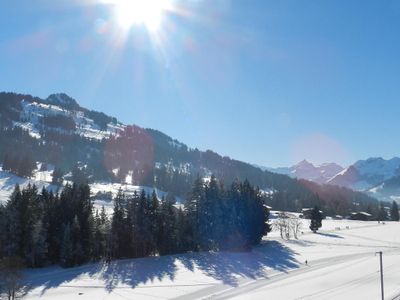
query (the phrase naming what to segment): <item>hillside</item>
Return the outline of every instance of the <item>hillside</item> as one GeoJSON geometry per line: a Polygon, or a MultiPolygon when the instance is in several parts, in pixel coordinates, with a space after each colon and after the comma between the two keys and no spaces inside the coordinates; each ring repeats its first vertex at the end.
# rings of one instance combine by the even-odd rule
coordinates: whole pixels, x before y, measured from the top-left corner
{"type": "MultiPolygon", "coordinates": [[[[64,94],[50,95],[47,99],[12,93],[0,93],[0,161],[3,165],[3,170],[25,177],[30,177],[39,164],[47,171],[47,165],[52,165],[62,180],[71,180],[81,177],[89,178],[91,184],[124,184],[154,188],[170,193],[181,198],[185,198],[196,176],[207,177],[213,174],[225,183],[230,183],[237,179],[242,180],[247,179],[253,184],[259,186],[262,191],[266,191],[267,200],[279,209],[297,210],[317,204],[322,205],[325,211],[335,213],[335,205],[332,205],[331,196],[320,195],[316,197],[316,192],[303,182],[285,175],[276,174],[228,157],[220,155],[210,150],[204,151],[191,148],[159,131],[152,129],[144,129],[134,125],[126,125],[104,113],[94,111],[81,107],[76,100],[64,94]]],[[[368,203],[376,203],[375,199],[359,195],[355,198],[349,190],[344,198],[337,199],[346,212],[367,207],[368,203]]],[[[337,192],[333,186],[330,190],[333,195],[337,192]]]]}

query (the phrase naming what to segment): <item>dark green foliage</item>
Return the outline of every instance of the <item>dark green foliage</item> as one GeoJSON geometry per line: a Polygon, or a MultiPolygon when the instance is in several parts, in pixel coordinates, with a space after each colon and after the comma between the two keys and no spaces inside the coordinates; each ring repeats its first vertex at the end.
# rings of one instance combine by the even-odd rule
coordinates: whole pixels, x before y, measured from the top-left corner
{"type": "Polygon", "coordinates": [[[322,221],[323,217],[321,212],[320,211],[318,206],[315,206],[311,212],[310,228],[314,233],[318,231],[318,230],[322,225],[322,221]]]}
{"type": "Polygon", "coordinates": [[[16,154],[8,153],[6,153],[4,157],[3,164],[3,170],[6,171],[10,172],[22,177],[31,177],[34,169],[36,168],[36,164],[33,160],[31,156],[32,155],[26,154],[22,157],[20,157],[16,154]]]}
{"type": "Polygon", "coordinates": [[[391,208],[391,220],[394,221],[399,221],[399,210],[397,202],[393,201],[391,208]]]}
{"type": "Polygon", "coordinates": [[[53,171],[52,176],[52,184],[58,185],[62,185],[63,183],[63,176],[65,175],[61,168],[56,167],[53,171]]]}
{"type": "Polygon", "coordinates": [[[104,113],[91,110],[92,111],[86,111],[85,114],[86,117],[93,120],[99,127],[100,130],[107,130],[107,125],[110,123],[117,124],[117,122],[116,118],[108,116],[105,114],[104,113]]]}
{"type": "Polygon", "coordinates": [[[384,203],[382,202],[380,202],[379,207],[378,213],[378,217],[377,220],[380,221],[384,221],[388,220],[388,214],[384,206],[384,203]]]}
{"type": "Polygon", "coordinates": [[[81,264],[94,258],[99,258],[105,255],[106,232],[109,228],[107,217],[103,211],[98,224],[93,215],[93,208],[91,203],[89,186],[85,184],[66,185],[60,195],[55,195],[45,189],[39,194],[36,187],[29,185],[21,191],[18,184],[5,207],[1,207],[0,212],[4,218],[0,224],[0,256],[21,256],[28,267],[39,267],[51,263],[59,263],[67,267],[81,264]],[[102,232],[99,240],[95,240],[94,236],[96,229],[102,232]]]}
{"type": "Polygon", "coordinates": [[[68,117],[63,115],[53,115],[55,116],[49,115],[51,116],[47,116],[43,117],[42,122],[43,122],[43,126],[51,127],[52,128],[58,128],[67,131],[73,131],[76,129],[76,125],[72,117],[68,117]]]}
{"type": "Polygon", "coordinates": [[[262,237],[267,234],[270,230],[268,223],[268,211],[265,209],[263,201],[258,190],[251,186],[248,180],[242,183],[234,182],[229,190],[225,190],[223,186],[218,184],[216,178],[212,176],[209,183],[203,184],[200,179],[196,180],[191,195],[186,203],[185,208],[191,232],[190,246],[194,249],[206,250],[215,249],[225,249],[246,250],[259,243],[262,237]]]}
{"type": "Polygon", "coordinates": [[[262,237],[270,231],[268,223],[268,211],[265,207],[259,191],[246,181],[243,183],[235,182],[230,190],[226,190],[213,176],[208,184],[204,184],[201,179],[196,180],[191,194],[185,206],[185,210],[175,207],[175,198],[170,194],[163,198],[160,203],[154,190],[151,196],[143,192],[127,197],[120,191],[114,201],[114,212],[112,220],[111,234],[112,257],[117,258],[133,258],[159,254],[163,255],[189,251],[208,250],[248,250],[253,246],[259,244],[262,237]]]}

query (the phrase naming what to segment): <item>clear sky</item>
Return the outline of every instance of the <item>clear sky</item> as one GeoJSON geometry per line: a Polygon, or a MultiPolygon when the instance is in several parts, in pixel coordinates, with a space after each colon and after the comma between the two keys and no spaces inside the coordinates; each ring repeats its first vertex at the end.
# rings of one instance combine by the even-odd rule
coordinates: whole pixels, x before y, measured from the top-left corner
{"type": "Polygon", "coordinates": [[[105,112],[124,122],[157,129],[191,146],[202,150],[211,149],[221,154],[249,162],[269,166],[289,165],[305,158],[317,163],[333,161],[346,165],[371,156],[391,157],[400,154],[400,1],[391,0],[279,0],[165,0],[164,7],[139,9],[141,14],[131,13],[123,0],[73,0],[0,0],[0,90],[24,93],[45,97],[54,92],[64,92],[77,99],[82,106],[105,112]]]}

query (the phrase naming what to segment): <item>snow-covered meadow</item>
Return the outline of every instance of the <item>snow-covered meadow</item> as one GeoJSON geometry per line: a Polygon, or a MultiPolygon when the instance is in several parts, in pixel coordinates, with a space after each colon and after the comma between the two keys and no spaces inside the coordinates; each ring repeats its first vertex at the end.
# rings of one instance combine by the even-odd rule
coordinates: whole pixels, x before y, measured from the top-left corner
{"type": "Polygon", "coordinates": [[[110,264],[92,264],[70,269],[55,267],[27,271],[26,282],[30,287],[25,299],[231,299],[366,299],[380,299],[379,270],[379,257],[374,254],[378,251],[383,251],[385,290],[386,299],[394,299],[400,292],[400,223],[388,222],[381,224],[374,222],[368,222],[341,220],[324,220],[320,232],[316,234],[310,233],[307,220],[304,220],[303,234],[296,240],[282,240],[277,232],[271,232],[261,245],[246,253],[221,252],[217,253],[195,253],[111,262],[110,264]]]}

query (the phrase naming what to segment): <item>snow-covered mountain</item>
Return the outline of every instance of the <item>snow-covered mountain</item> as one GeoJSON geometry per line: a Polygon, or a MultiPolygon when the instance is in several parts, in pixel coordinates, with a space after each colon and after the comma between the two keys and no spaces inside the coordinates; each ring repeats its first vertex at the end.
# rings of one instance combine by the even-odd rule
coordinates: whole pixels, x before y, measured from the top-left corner
{"type": "Polygon", "coordinates": [[[335,176],[326,183],[348,187],[357,190],[368,190],[400,174],[399,172],[400,162],[400,158],[396,157],[386,160],[380,157],[375,158],[370,158],[366,160],[360,160],[335,176]]]}
{"type": "Polygon", "coordinates": [[[387,201],[391,201],[395,200],[400,202],[400,158],[396,157],[387,160],[380,157],[375,157],[364,160],[360,160],[346,168],[334,163],[327,163],[319,165],[315,165],[305,159],[292,167],[272,168],[265,168],[272,172],[288,175],[294,178],[304,179],[321,184],[326,184],[335,185],[352,189],[356,191],[361,191],[366,193],[381,200],[387,201]]]}
{"type": "Polygon", "coordinates": [[[306,160],[304,160],[291,167],[285,168],[268,168],[272,172],[288,175],[294,178],[304,179],[312,181],[319,183],[325,183],[333,177],[340,172],[345,169],[339,165],[335,163],[325,163],[320,165],[316,165],[306,160]]]}

